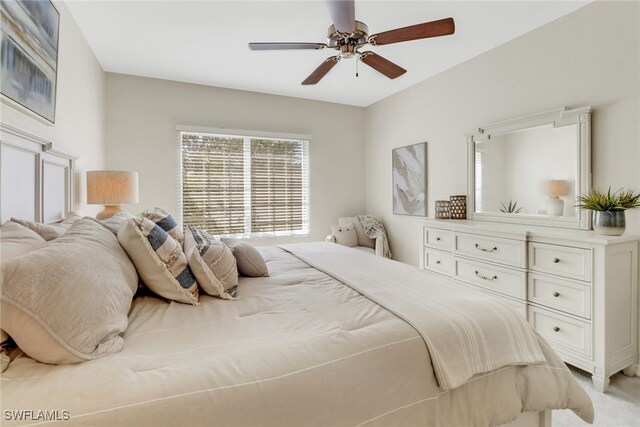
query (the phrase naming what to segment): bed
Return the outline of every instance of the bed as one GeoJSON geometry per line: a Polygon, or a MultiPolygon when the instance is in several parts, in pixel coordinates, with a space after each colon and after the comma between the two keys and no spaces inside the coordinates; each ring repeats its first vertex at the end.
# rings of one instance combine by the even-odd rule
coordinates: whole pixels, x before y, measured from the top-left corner
{"type": "MultiPolygon", "coordinates": [[[[543,362],[517,366],[506,365],[474,375],[458,384],[458,376],[445,388],[421,326],[393,302],[394,289],[378,288],[357,277],[350,277],[350,272],[375,273],[364,268],[347,269],[343,264],[364,265],[391,261],[328,243],[260,247],[270,273],[270,277],[241,278],[236,302],[202,295],[197,307],[142,294],[133,300],[123,351],[98,359],[72,365],[49,365],[37,362],[15,349],[10,367],[0,377],[3,425],[46,425],[57,422],[67,425],[113,426],[118,425],[327,426],[424,425],[495,425],[513,422],[523,425],[549,425],[549,409],[569,408],[588,423],[594,419],[591,402],[563,363],[540,337],[534,338],[543,356],[543,362]],[[390,295],[391,302],[380,301],[384,293],[390,295]],[[31,411],[25,419],[19,411],[31,411]]],[[[404,283],[405,289],[416,294],[412,304],[429,306],[430,296],[421,284],[455,288],[459,285],[431,273],[414,269],[420,283],[404,283]]]]}

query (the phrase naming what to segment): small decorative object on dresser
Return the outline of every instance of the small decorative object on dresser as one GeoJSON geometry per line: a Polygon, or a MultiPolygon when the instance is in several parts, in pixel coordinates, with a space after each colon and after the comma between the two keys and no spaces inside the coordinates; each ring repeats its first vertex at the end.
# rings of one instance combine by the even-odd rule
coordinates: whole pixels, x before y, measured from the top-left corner
{"type": "Polygon", "coordinates": [[[451,195],[450,198],[450,219],[466,219],[467,208],[466,201],[466,195],[451,195]]]}
{"type": "Polygon", "coordinates": [[[638,236],[607,237],[588,231],[474,221],[449,221],[427,220],[424,226],[421,265],[424,269],[452,277],[460,284],[482,290],[497,297],[522,314],[537,331],[567,363],[591,373],[594,387],[600,391],[605,391],[609,383],[609,377],[620,370],[634,374],[638,348],[638,236]]]}
{"type": "Polygon", "coordinates": [[[426,216],[426,143],[420,143],[409,146],[393,149],[392,154],[393,198],[393,213],[403,215],[426,216]]]}
{"type": "Polygon", "coordinates": [[[601,193],[595,190],[584,196],[578,198],[577,207],[581,209],[593,210],[593,227],[596,232],[603,235],[618,236],[624,233],[626,225],[625,214],[625,210],[637,207],[640,207],[640,193],[635,193],[634,190],[621,188],[612,194],[610,186],[607,193],[601,193]]]}
{"type": "Polygon", "coordinates": [[[568,191],[568,186],[567,181],[561,180],[550,180],[545,183],[545,193],[547,194],[548,198],[545,203],[545,210],[547,215],[556,216],[562,216],[564,211],[564,201],[559,197],[567,195],[568,191]]]}
{"type": "Polygon", "coordinates": [[[450,201],[448,200],[436,200],[435,203],[435,217],[438,219],[450,219],[451,214],[450,213],[450,201]]]}

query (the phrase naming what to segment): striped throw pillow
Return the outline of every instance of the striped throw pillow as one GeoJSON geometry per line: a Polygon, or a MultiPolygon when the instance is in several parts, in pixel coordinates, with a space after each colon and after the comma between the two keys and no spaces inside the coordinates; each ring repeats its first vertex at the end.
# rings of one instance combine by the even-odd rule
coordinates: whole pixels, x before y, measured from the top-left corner
{"type": "Polygon", "coordinates": [[[173,301],[198,305],[198,284],[180,244],[157,224],[144,217],[127,219],[120,227],[118,233],[118,239],[133,262],[140,276],[147,287],[156,294],[173,301]]]}
{"type": "Polygon", "coordinates": [[[191,268],[200,286],[207,294],[225,299],[235,299],[238,282],[238,273],[235,258],[226,244],[207,233],[194,227],[188,226],[185,235],[184,249],[191,268]]]}
{"type": "Polygon", "coordinates": [[[173,238],[182,244],[184,238],[184,234],[182,228],[168,212],[161,208],[156,207],[152,210],[143,212],[141,215],[146,218],[152,221],[173,238]]]}

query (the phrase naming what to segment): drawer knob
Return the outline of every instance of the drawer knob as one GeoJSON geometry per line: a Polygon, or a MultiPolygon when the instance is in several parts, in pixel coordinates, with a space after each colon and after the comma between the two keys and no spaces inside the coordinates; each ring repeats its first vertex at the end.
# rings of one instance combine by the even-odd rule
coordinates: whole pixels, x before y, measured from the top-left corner
{"type": "Polygon", "coordinates": [[[442,239],[440,237],[436,237],[436,241],[440,241],[442,239]]]}
{"type": "Polygon", "coordinates": [[[553,263],[557,263],[556,264],[560,262],[560,259],[558,258],[553,258],[553,263]]]}
{"type": "Polygon", "coordinates": [[[554,326],[553,329],[554,332],[559,332],[560,330],[560,328],[556,326],[554,326]]]}
{"type": "Polygon", "coordinates": [[[552,295],[554,296],[552,297],[558,297],[560,296],[559,292],[555,291],[554,291],[552,295]]]}
{"type": "Polygon", "coordinates": [[[480,272],[476,270],[475,273],[476,276],[484,280],[491,281],[495,280],[497,279],[497,275],[495,275],[491,277],[485,276],[479,273],[480,272]]]}
{"type": "Polygon", "coordinates": [[[436,260],[436,264],[440,264],[442,262],[440,260],[436,260]]]}
{"type": "Polygon", "coordinates": [[[486,252],[492,252],[497,251],[498,248],[494,246],[492,249],[488,249],[480,247],[479,244],[476,243],[475,246],[475,248],[481,251],[486,252]]]}

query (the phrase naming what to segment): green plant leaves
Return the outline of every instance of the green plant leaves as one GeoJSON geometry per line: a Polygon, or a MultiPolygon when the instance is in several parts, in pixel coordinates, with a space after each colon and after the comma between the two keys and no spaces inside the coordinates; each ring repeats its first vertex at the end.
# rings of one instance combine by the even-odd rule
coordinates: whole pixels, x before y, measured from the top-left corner
{"type": "Polygon", "coordinates": [[[577,198],[576,208],[598,211],[622,211],[640,206],[640,192],[636,193],[633,189],[628,189],[622,188],[611,194],[611,186],[605,194],[594,190],[588,194],[577,198]]]}

